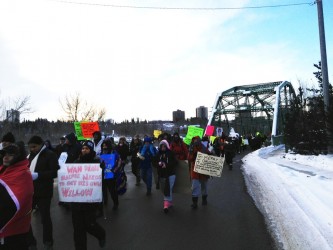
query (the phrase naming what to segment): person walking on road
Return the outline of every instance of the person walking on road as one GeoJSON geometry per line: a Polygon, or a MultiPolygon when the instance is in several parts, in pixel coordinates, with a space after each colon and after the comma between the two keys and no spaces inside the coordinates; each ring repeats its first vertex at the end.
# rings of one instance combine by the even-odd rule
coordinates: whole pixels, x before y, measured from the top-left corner
{"type": "Polygon", "coordinates": [[[26,240],[31,222],[31,213],[33,193],[33,183],[30,171],[29,170],[29,162],[26,158],[26,154],[24,147],[20,147],[15,144],[9,144],[0,151],[0,156],[3,160],[3,163],[0,167],[0,250],[28,250],[28,245],[26,240]]]}
{"type": "Polygon", "coordinates": [[[102,151],[102,150],[101,146],[103,142],[102,137],[102,135],[100,131],[95,131],[94,133],[93,131],[93,136],[94,150],[96,153],[96,157],[99,158],[102,151]]]}
{"type": "MultiPolygon", "coordinates": [[[[53,195],[53,186],[54,180],[57,176],[57,172],[59,169],[58,159],[56,153],[46,148],[44,141],[40,136],[34,135],[36,136],[32,136],[28,142],[30,153],[28,158],[30,163],[30,169],[33,181],[34,187],[33,204],[33,208],[37,208],[41,215],[43,230],[43,243],[45,249],[53,249],[53,229],[50,211],[51,202],[53,195]]],[[[32,227],[29,233],[29,241],[30,245],[35,246],[37,245],[37,241],[33,235],[32,227]]]]}
{"type": "Polygon", "coordinates": [[[174,152],[170,150],[169,144],[166,140],[162,140],[159,144],[159,149],[155,159],[158,175],[160,181],[161,189],[164,195],[164,199],[163,209],[165,213],[169,213],[169,208],[173,206],[172,194],[175,181],[176,177],[175,173],[175,169],[177,165],[177,161],[174,152]]]}
{"type": "Polygon", "coordinates": [[[138,154],[138,156],[141,160],[140,167],[141,173],[141,177],[144,182],[146,185],[147,190],[145,195],[149,196],[151,195],[152,183],[152,162],[155,156],[156,156],[157,150],[152,143],[152,139],[150,137],[146,137],[145,139],[144,137],[144,144],[142,148],[138,154]]]}
{"type": "Polygon", "coordinates": [[[102,187],[103,195],[103,201],[106,206],[108,199],[108,192],[110,193],[113,203],[113,210],[118,210],[119,202],[117,188],[117,178],[118,172],[121,168],[121,160],[118,152],[114,149],[112,144],[110,140],[104,140],[101,146],[102,152],[100,157],[101,163],[101,167],[103,170],[102,176],[103,176],[102,182],[103,188],[102,187]]]}
{"type": "Polygon", "coordinates": [[[180,138],[179,133],[175,132],[173,135],[172,140],[170,144],[170,150],[173,151],[177,159],[182,161],[187,160],[188,153],[188,149],[186,145],[182,139],[180,138]]]}
{"type": "MultiPolygon", "coordinates": [[[[10,132],[7,133],[2,137],[0,145],[0,149],[4,148],[9,145],[15,143],[15,139],[14,135],[10,132]]],[[[2,165],[2,157],[0,157],[0,165],[2,165]]]]}
{"type": "Polygon", "coordinates": [[[130,144],[130,148],[131,162],[132,173],[135,175],[136,179],[136,186],[139,186],[141,181],[140,170],[140,159],[137,155],[140,150],[140,149],[142,146],[142,142],[139,137],[140,136],[135,136],[132,140],[130,144]]]}
{"type": "Polygon", "coordinates": [[[201,142],[200,136],[196,136],[192,138],[191,143],[189,149],[189,154],[188,159],[190,166],[190,174],[192,182],[191,186],[192,194],[192,206],[191,204],[192,209],[197,209],[198,205],[198,200],[201,192],[202,198],[202,205],[207,205],[207,200],[208,194],[207,189],[209,176],[207,175],[201,174],[194,171],[195,163],[198,152],[209,154],[209,152],[204,146],[201,142]]]}
{"type": "MultiPolygon", "coordinates": [[[[96,212],[99,207],[100,203],[75,202],[71,202],[72,217],[72,221],[74,232],[74,242],[76,250],[87,250],[87,233],[91,234],[98,239],[100,247],[104,247],[106,243],[106,233],[103,227],[99,225],[96,221],[96,212]]],[[[81,153],[79,157],[74,163],[100,163],[99,159],[95,158],[96,154],[94,150],[94,143],[91,141],[85,141],[82,146],[81,153]]]]}

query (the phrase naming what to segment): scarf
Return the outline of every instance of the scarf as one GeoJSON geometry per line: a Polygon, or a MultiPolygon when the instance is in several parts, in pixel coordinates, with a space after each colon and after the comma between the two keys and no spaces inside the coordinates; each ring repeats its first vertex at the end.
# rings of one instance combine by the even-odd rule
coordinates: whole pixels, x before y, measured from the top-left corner
{"type": "Polygon", "coordinates": [[[38,153],[33,159],[30,164],[30,169],[31,173],[35,172],[35,168],[38,160],[38,158],[40,154],[46,147],[45,144],[38,153]]]}

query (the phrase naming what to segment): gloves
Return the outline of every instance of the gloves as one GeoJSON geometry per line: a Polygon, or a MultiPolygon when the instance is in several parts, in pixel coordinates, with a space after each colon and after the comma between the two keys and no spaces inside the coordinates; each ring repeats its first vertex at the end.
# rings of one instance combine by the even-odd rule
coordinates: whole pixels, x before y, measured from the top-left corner
{"type": "Polygon", "coordinates": [[[158,163],[161,168],[166,168],[166,166],[164,162],[160,162],[158,163]]]}
{"type": "Polygon", "coordinates": [[[35,181],[38,177],[38,173],[34,172],[32,173],[31,173],[33,181],[34,179],[35,181]]]}
{"type": "Polygon", "coordinates": [[[144,160],[146,158],[143,156],[138,152],[137,155],[137,157],[141,159],[142,160],[144,160]]]}

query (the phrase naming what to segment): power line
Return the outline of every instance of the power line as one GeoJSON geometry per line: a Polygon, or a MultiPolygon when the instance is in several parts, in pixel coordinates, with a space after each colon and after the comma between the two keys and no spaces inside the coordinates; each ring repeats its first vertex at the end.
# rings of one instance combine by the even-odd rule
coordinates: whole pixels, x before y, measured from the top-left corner
{"type": "Polygon", "coordinates": [[[168,7],[146,6],[124,5],[105,4],[99,3],[79,2],[60,0],[49,0],[52,1],[71,4],[85,5],[100,6],[105,7],[122,8],[143,9],[164,10],[184,10],[199,11],[214,10],[212,11],[219,10],[232,10],[253,9],[273,8],[288,7],[304,5],[308,5],[311,6],[316,4],[317,1],[312,2],[294,3],[289,4],[267,5],[256,6],[234,7],[168,7]]]}

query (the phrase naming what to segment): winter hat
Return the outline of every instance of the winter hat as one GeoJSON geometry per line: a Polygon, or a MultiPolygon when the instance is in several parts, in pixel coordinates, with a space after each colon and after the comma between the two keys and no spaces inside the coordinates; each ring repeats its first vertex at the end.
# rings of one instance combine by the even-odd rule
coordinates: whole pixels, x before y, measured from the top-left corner
{"type": "Polygon", "coordinates": [[[159,143],[159,147],[160,149],[161,145],[165,145],[169,150],[170,148],[169,144],[167,140],[163,140],[159,143]]]}
{"type": "Polygon", "coordinates": [[[8,154],[17,155],[19,154],[19,147],[15,144],[10,144],[10,145],[6,147],[1,150],[0,151],[0,155],[3,156],[8,153],[8,154]]]}
{"type": "Polygon", "coordinates": [[[39,136],[35,135],[36,136],[32,136],[28,142],[28,144],[36,144],[40,145],[45,143],[44,142],[43,139],[39,136]]]}
{"type": "Polygon", "coordinates": [[[176,137],[174,136],[178,136],[179,138],[179,133],[178,132],[174,132],[173,136],[176,137]]]}
{"type": "Polygon", "coordinates": [[[69,133],[71,134],[68,134],[64,137],[69,140],[70,143],[74,143],[76,139],[76,135],[73,133],[69,133]]]}
{"type": "Polygon", "coordinates": [[[1,142],[6,142],[15,143],[15,139],[14,135],[10,132],[9,132],[5,134],[2,138],[1,142]]]}
{"type": "Polygon", "coordinates": [[[86,146],[91,150],[89,151],[94,151],[94,143],[92,141],[88,140],[86,141],[82,144],[82,146],[86,146]]]}
{"type": "Polygon", "coordinates": [[[148,143],[152,142],[152,139],[149,137],[145,137],[144,140],[144,142],[150,142],[148,143]]]}
{"type": "Polygon", "coordinates": [[[94,136],[96,133],[100,138],[101,136],[101,132],[99,131],[94,131],[92,135],[94,136]]]}
{"type": "Polygon", "coordinates": [[[17,143],[19,144],[11,144],[8,146],[7,146],[1,150],[0,149],[0,153],[1,157],[3,157],[7,154],[13,155],[14,156],[10,163],[10,165],[13,165],[18,162],[26,159],[26,152],[24,147],[24,143],[21,141],[17,143]]]}

